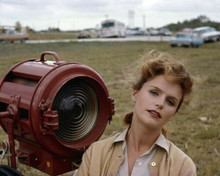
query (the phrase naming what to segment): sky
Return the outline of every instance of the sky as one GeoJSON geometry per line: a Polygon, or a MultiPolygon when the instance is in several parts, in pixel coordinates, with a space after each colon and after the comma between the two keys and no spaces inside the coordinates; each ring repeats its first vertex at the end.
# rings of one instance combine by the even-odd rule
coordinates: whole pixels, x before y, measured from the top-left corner
{"type": "Polygon", "coordinates": [[[211,0],[207,1],[199,0],[0,0],[0,25],[15,25],[16,22],[20,22],[22,26],[28,26],[36,30],[45,30],[50,27],[55,28],[59,28],[62,30],[79,30],[87,28],[93,28],[100,27],[102,21],[108,19],[114,19],[125,23],[126,26],[131,27],[152,27],[157,28],[172,23],[183,22],[184,20],[188,20],[196,18],[201,15],[205,15],[211,19],[211,21],[220,22],[220,0],[211,0]]]}

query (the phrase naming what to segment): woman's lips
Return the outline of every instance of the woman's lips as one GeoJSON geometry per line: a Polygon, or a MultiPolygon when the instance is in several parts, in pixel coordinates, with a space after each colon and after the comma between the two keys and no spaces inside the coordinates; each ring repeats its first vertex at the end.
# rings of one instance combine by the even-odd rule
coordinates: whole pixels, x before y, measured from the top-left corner
{"type": "Polygon", "coordinates": [[[147,110],[150,114],[151,116],[155,118],[160,119],[161,117],[160,113],[156,112],[158,111],[151,110],[147,110]]]}

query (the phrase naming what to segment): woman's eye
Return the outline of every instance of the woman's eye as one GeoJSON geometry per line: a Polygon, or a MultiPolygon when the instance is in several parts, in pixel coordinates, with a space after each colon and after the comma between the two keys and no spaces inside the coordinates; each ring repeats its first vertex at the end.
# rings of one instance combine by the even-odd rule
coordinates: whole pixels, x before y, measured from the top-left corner
{"type": "Polygon", "coordinates": [[[150,91],[151,94],[156,96],[157,94],[158,96],[158,92],[156,91],[150,91]]]}
{"type": "Polygon", "coordinates": [[[172,101],[174,100],[170,100],[168,99],[167,101],[168,105],[173,106],[176,104],[172,101]]]}

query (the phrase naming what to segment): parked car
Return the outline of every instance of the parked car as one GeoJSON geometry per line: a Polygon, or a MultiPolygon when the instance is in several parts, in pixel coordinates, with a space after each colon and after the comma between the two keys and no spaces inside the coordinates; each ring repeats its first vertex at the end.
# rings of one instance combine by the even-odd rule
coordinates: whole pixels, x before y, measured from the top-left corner
{"type": "Polygon", "coordinates": [[[203,40],[200,35],[199,35],[196,33],[179,32],[178,32],[175,37],[171,39],[170,44],[170,46],[174,47],[176,46],[191,47],[189,46],[193,47],[197,47],[197,48],[203,44],[203,40]]]}
{"type": "Polygon", "coordinates": [[[27,41],[29,37],[29,35],[26,30],[26,28],[21,28],[21,31],[19,32],[15,30],[15,27],[10,27],[12,26],[8,27],[3,26],[1,27],[0,28],[0,42],[7,41],[11,42],[12,44],[15,41],[21,41],[19,42],[24,43],[26,39],[27,41]]]}
{"type": "Polygon", "coordinates": [[[204,41],[205,42],[212,42],[219,41],[220,39],[220,31],[216,31],[216,29],[212,27],[206,26],[202,27],[199,27],[194,29],[194,31],[200,34],[204,41]]]}
{"type": "Polygon", "coordinates": [[[130,36],[137,35],[149,35],[148,31],[144,29],[137,27],[135,28],[127,28],[126,31],[126,35],[130,36]]]}
{"type": "Polygon", "coordinates": [[[78,36],[79,40],[81,38],[99,38],[100,37],[100,33],[99,30],[92,28],[88,28],[90,29],[85,29],[80,32],[78,36]]]}
{"type": "Polygon", "coordinates": [[[188,33],[192,32],[191,33],[194,31],[193,28],[184,28],[180,31],[185,32],[190,32],[188,33]]]}
{"type": "Polygon", "coordinates": [[[155,36],[159,35],[159,31],[158,30],[153,28],[149,28],[148,31],[151,36],[155,36]]]}
{"type": "Polygon", "coordinates": [[[161,28],[159,31],[159,35],[164,36],[172,36],[172,33],[169,29],[165,28],[161,28]]]}

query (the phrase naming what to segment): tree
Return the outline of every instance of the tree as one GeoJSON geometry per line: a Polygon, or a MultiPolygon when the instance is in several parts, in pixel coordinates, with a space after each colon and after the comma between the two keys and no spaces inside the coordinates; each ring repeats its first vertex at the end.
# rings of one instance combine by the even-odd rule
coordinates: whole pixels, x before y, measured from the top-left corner
{"type": "Polygon", "coordinates": [[[21,24],[18,20],[15,24],[15,27],[16,31],[20,32],[21,30],[21,24]]]}
{"type": "Polygon", "coordinates": [[[184,20],[183,22],[179,22],[175,24],[173,24],[175,23],[169,24],[163,27],[170,29],[172,31],[179,31],[185,28],[194,28],[204,26],[208,26],[216,28],[216,30],[220,30],[220,23],[211,21],[209,18],[203,15],[200,16],[194,19],[188,20],[184,20]]]}

